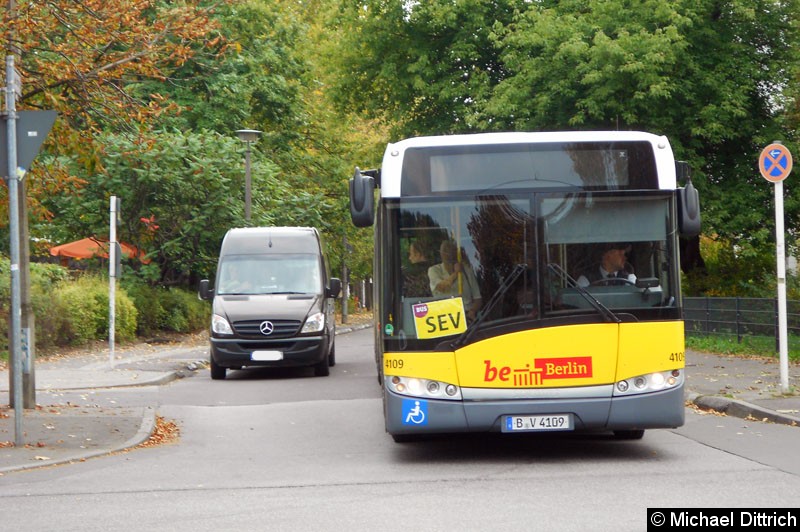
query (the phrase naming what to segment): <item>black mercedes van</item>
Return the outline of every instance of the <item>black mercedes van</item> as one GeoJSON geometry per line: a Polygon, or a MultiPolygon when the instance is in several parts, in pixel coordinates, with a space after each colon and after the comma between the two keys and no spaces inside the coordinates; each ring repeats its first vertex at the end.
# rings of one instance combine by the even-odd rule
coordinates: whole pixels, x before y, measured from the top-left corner
{"type": "Polygon", "coordinates": [[[257,227],[229,229],[222,242],[214,287],[206,279],[199,282],[200,299],[211,300],[213,305],[210,334],[210,367],[212,379],[225,379],[227,368],[312,366],[316,376],[327,376],[335,362],[335,319],[334,300],[342,289],[340,280],[332,277],[322,239],[317,229],[308,227],[257,227]]]}

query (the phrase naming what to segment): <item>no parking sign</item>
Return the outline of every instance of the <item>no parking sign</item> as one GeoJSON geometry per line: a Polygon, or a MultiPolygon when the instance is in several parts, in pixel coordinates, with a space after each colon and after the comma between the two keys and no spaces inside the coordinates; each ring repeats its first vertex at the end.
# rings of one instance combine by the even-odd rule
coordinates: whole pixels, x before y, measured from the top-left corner
{"type": "Polygon", "coordinates": [[[779,142],[774,142],[763,149],[759,158],[759,167],[761,175],[768,181],[774,183],[777,275],[779,336],[779,355],[781,379],[781,388],[783,393],[789,393],[788,376],[788,332],[786,306],[786,281],[783,202],[783,180],[788,176],[792,169],[792,156],[789,150],[779,142]]]}
{"type": "Polygon", "coordinates": [[[767,180],[771,182],[778,182],[782,181],[788,176],[791,171],[793,162],[791,153],[785,146],[779,143],[773,143],[763,149],[759,158],[759,168],[762,176],[767,180]]]}

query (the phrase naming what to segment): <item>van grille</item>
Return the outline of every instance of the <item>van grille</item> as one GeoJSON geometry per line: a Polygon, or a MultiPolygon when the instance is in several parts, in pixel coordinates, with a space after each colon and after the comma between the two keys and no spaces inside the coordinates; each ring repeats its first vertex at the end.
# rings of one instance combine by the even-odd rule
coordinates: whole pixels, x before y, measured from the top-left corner
{"type": "Polygon", "coordinates": [[[282,338],[295,336],[299,331],[301,322],[297,320],[273,320],[264,319],[260,320],[250,320],[234,322],[232,325],[235,332],[239,335],[245,337],[266,338],[282,338]],[[262,334],[260,329],[261,325],[264,321],[270,321],[274,327],[272,334],[268,335],[262,334]]]}

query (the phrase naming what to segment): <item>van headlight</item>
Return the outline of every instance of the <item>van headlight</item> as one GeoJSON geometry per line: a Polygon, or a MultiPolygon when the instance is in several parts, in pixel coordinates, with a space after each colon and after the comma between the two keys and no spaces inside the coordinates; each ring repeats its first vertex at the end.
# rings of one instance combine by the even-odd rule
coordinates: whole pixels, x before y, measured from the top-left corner
{"type": "Polygon", "coordinates": [[[211,326],[212,332],[216,334],[223,335],[233,335],[233,331],[227,319],[219,315],[215,314],[212,317],[211,326]]]}
{"type": "Polygon", "coordinates": [[[301,331],[301,334],[306,333],[316,333],[322,331],[325,325],[325,315],[322,311],[309,316],[306,320],[301,331]]]}

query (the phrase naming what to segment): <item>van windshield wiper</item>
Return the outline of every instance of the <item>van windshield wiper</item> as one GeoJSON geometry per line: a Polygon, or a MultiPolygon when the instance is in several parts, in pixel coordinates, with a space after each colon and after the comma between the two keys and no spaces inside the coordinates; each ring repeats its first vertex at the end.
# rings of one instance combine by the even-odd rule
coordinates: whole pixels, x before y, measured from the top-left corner
{"type": "Polygon", "coordinates": [[[580,295],[608,322],[621,323],[622,321],[616,314],[603,304],[588,291],[577,283],[561,266],[555,263],[547,263],[548,269],[557,275],[567,280],[570,285],[575,288],[580,295]]]}
{"type": "Polygon", "coordinates": [[[310,292],[292,291],[274,291],[272,292],[266,292],[262,294],[267,295],[288,295],[303,294],[307,294],[310,292]]]}
{"type": "Polygon", "coordinates": [[[479,313],[475,321],[451,344],[453,348],[457,348],[466,344],[474,334],[482,323],[492,310],[511,287],[527,268],[525,264],[521,263],[516,265],[510,274],[505,278],[489,300],[487,304],[479,313]]]}

